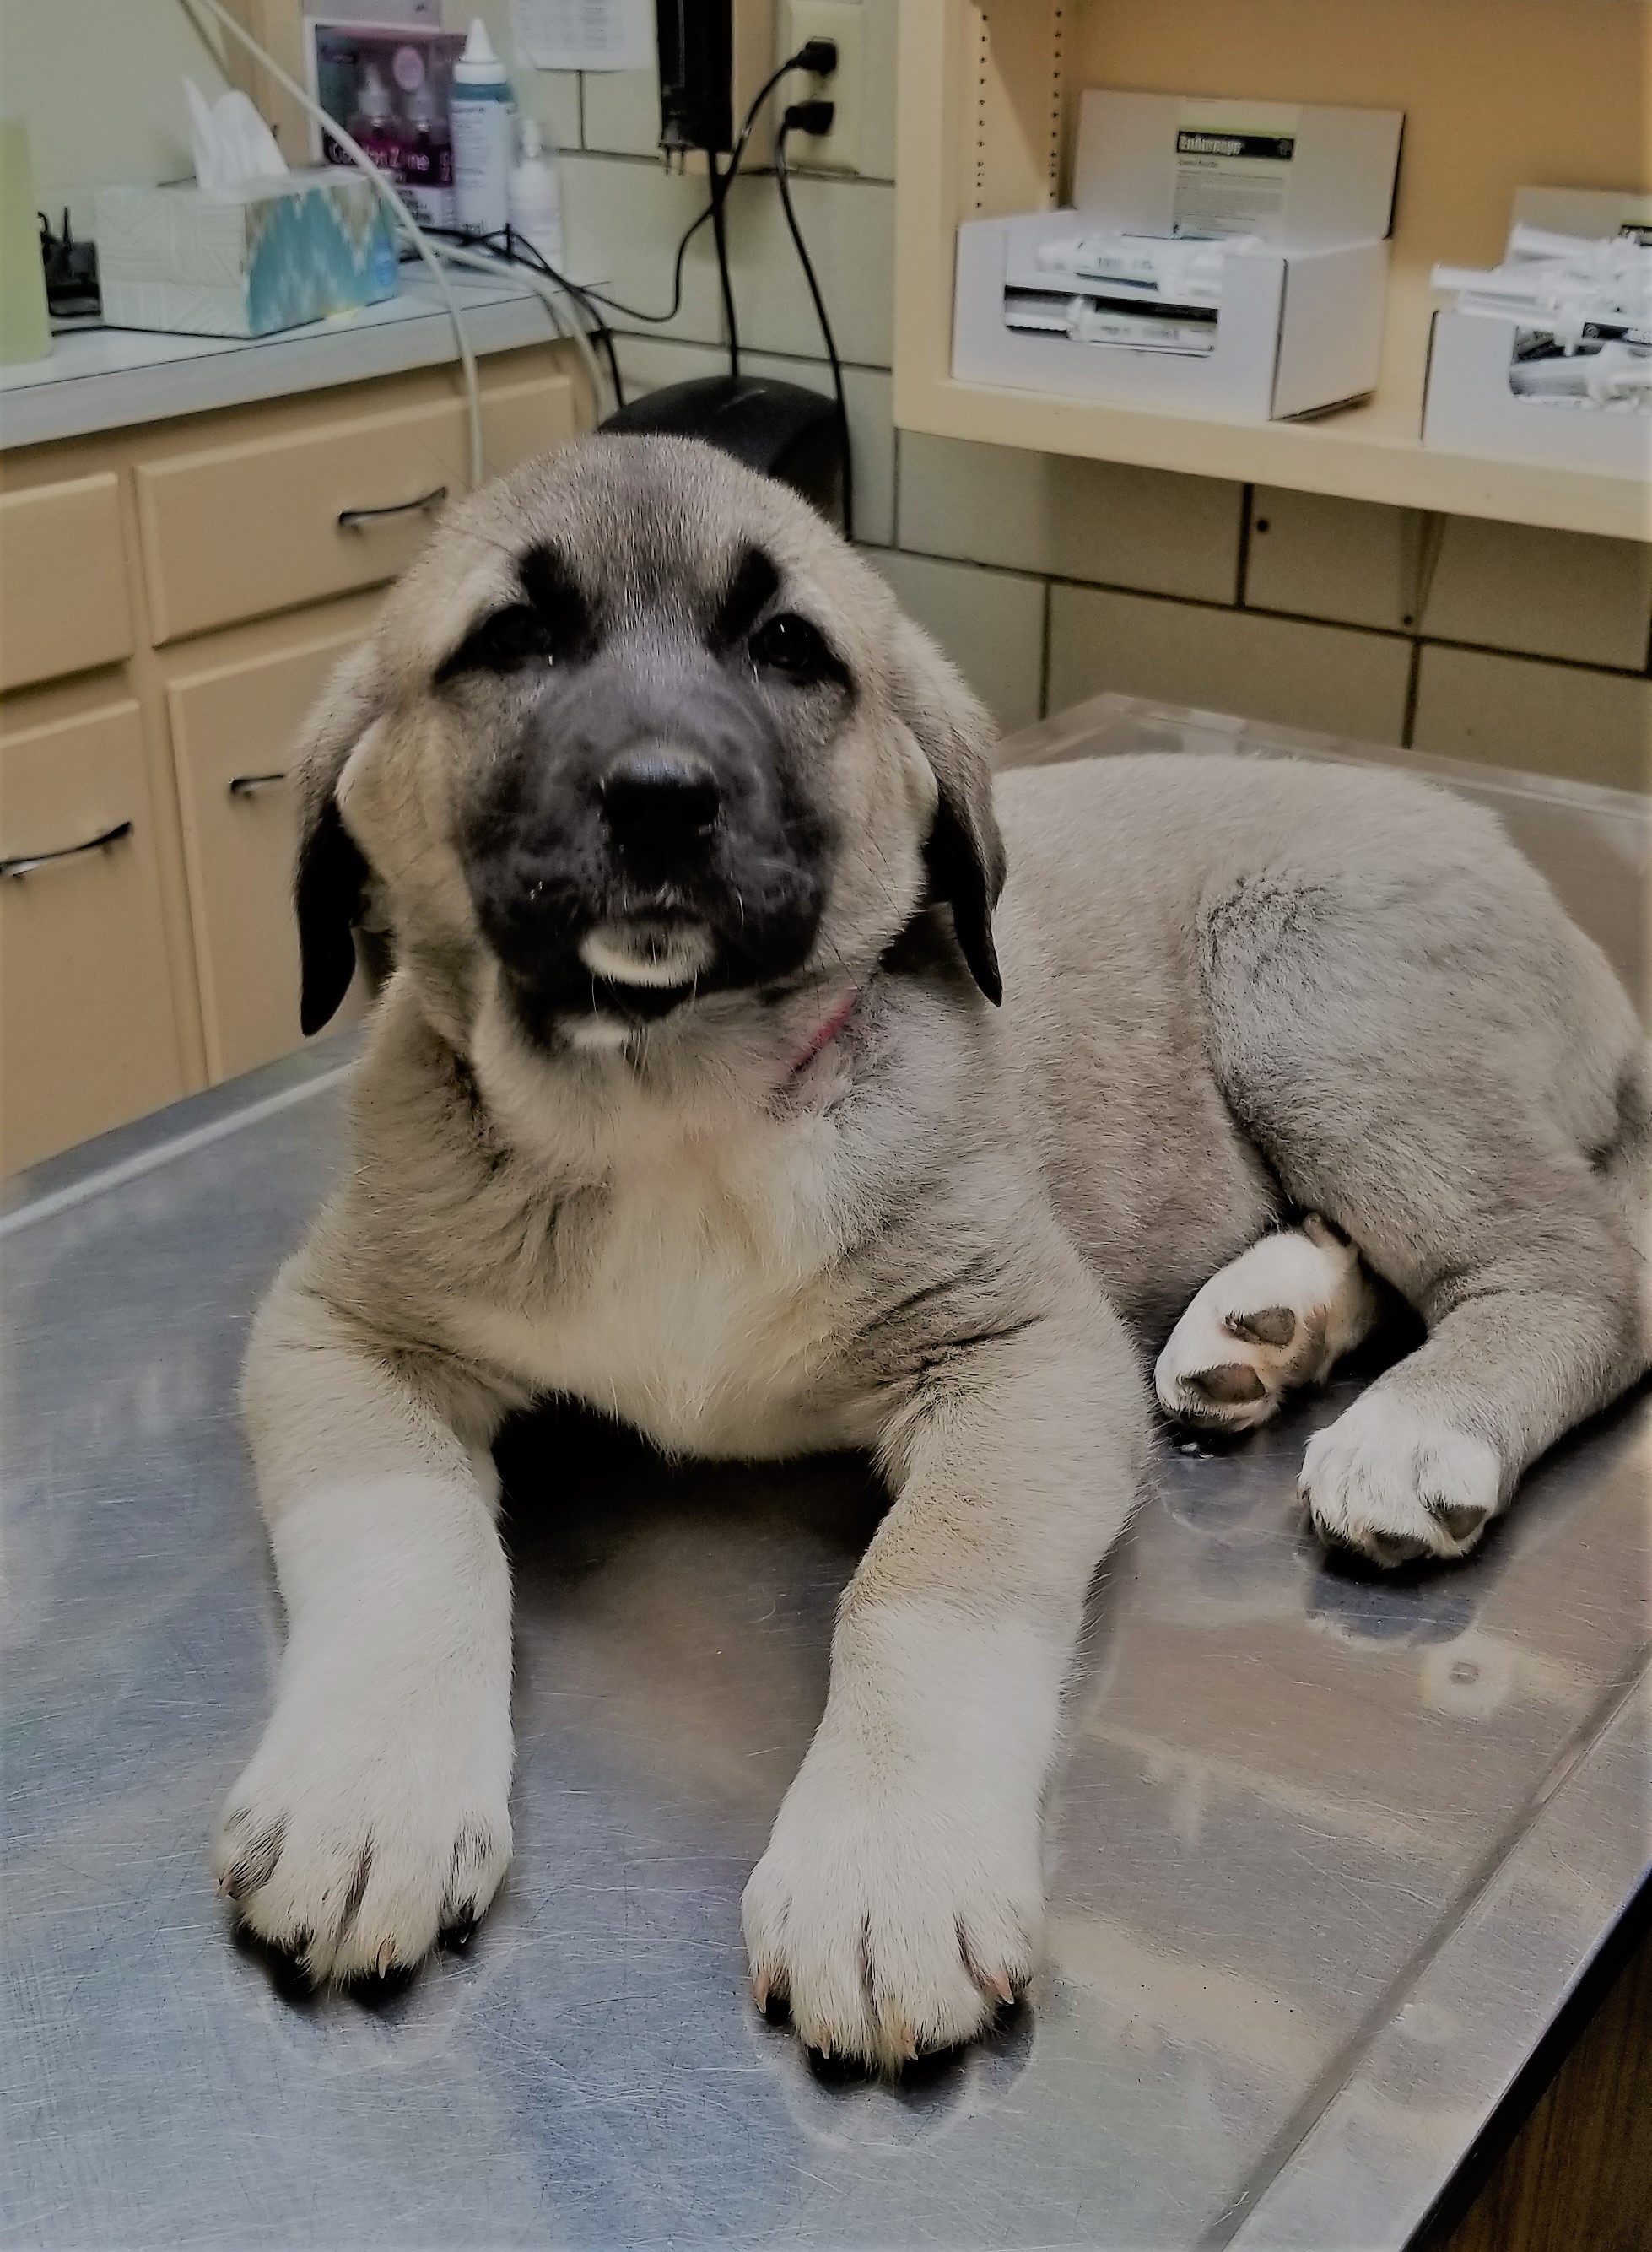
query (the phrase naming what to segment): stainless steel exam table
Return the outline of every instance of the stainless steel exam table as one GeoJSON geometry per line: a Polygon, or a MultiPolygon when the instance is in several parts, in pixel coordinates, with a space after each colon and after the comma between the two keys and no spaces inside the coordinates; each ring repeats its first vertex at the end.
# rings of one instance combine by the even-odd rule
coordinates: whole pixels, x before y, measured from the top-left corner
{"type": "MultiPolygon", "coordinates": [[[[1400,2247],[1430,2211],[1648,1873],[1648,1399],[1632,1400],[1555,1451],[1471,1564],[1381,1580],[1327,1560],[1301,1530],[1292,1491],[1304,1435],[1346,1404],[1351,1377],[1227,1452],[1163,1450],[1156,1494],[1107,1574],[1052,1818],[1050,1955],[1031,1996],[987,2041],[886,2087],[828,2080],[749,2004],[739,1931],[739,1893],[822,1705],[832,1608],[880,1506],[859,1463],[665,1470],[640,1448],[587,1423],[546,1416],[512,1435],[506,1457],[518,1604],[517,1858],[468,1956],[443,1957],[378,2015],[337,1998],[291,2007],[235,1950],[205,1862],[212,1816],[264,1720],[281,1630],[235,1413],[236,1373],[250,1309],[341,1162],[351,1033],[41,1167],[17,1182],[0,1238],[5,1308],[3,2244],[51,2247],[1400,2247]]],[[[1489,796],[1636,983],[1649,834],[1645,812],[1610,793],[1458,768],[1453,778],[1489,796]]],[[[1148,745],[1360,757],[1358,748],[1107,699],[1017,740],[1016,760],[1148,745]]]]}

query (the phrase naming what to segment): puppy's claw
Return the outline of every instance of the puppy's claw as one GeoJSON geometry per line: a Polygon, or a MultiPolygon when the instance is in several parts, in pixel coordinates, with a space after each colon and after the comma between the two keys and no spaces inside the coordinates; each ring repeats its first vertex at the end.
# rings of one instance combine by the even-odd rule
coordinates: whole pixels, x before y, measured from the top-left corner
{"type": "Polygon", "coordinates": [[[986,1989],[1003,2005],[1011,2006],[1015,1998],[1014,1991],[1008,1976],[1001,1970],[986,1977],[982,1982],[986,1989]]]}
{"type": "Polygon", "coordinates": [[[753,1991],[755,2005],[760,2013],[767,2013],[770,1992],[770,1981],[767,1973],[758,1972],[753,1974],[753,1991]]]}
{"type": "Polygon", "coordinates": [[[462,1953],[468,1949],[476,1929],[477,1918],[474,1907],[468,1903],[440,1928],[437,1944],[444,1952],[462,1953]]]}

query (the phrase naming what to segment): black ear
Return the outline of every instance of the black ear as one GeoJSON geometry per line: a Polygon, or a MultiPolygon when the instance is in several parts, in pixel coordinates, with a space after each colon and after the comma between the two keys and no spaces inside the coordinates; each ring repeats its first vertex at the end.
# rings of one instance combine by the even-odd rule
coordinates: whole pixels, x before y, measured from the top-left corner
{"type": "Polygon", "coordinates": [[[982,992],[995,1006],[1002,1004],[1003,989],[990,919],[997,892],[989,890],[989,876],[979,842],[972,836],[943,787],[924,853],[934,897],[950,904],[957,938],[967,965],[982,992]]]}
{"type": "Polygon", "coordinates": [[[933,897],[949,905],[961,951],[977,986],[993,1005],[1002,1004],[1003,989],[991,919],[1004,883],[1007,859],[993,804],[991,770],[987,753],[997,733],[989,715],[926,634],[902,617],[896,628],[897,698],[901,717],[918,741],[936,778],[939,798],[925,853],[933,897]]]}
{"type": "Polygon", "coordinates": [[[336,798],[330,794],[301,840],[295,886],[301,959],[300,1029],[307,1038],[324,1028],[341,1005],[356,974],[357,960],[353,932],[364,907],[369,872],[365,859],[344,826],[336,798]]]}
{"type": "Polygon", "coordinates": [[[338,1010],[354,977],[357,963],[352,930],[363,916],[371,872],[366,860],[344,825],[336,795],[340,775],[354,749],[385,707],[378,653],[371,643],[352,652],[335,672],[301,736],[293,767],[299,803],[300,838],[294,892],[301,957],[301,1028],[306,1038],[323,1029],[338,1010]]]}

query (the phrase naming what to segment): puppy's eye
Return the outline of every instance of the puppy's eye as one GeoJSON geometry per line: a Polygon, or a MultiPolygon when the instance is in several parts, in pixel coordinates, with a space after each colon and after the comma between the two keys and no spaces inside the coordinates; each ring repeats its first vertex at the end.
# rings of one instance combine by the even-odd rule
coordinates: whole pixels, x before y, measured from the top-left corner
{"type": "Polygon", "coordinates": [[[481,671],[507,675],[531,664],[553,661],[556,652],[552,628],[541,612],[530,603],[517,603],[496,612],[475,628],[457,650],[442,665],[437,679],[441,681],[466,672],[481,671]]]}
{"type": "Polygon", "coordinates": [[[782,614],[768,620],[752,636],[747,647],[753,661],[760,668],[775,671],[798,685],[840,676],[841,667],[816,628],[806,619],[794,614],[782,614]]]}

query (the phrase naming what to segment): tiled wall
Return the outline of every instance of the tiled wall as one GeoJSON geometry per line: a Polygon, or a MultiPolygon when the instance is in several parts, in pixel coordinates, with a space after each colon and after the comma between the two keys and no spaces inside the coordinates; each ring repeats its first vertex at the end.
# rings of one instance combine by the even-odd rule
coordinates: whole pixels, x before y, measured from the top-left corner
{"type": "MultiPolygon", "coordinates": [[[[935,632],[1007,726],[1026,721],[1104,687],[1179,700],[1372,740],[1642,788],[1652,782],[1652,546],[1454,518],[1440,533],[1411,511],[893,432],[891,421],[895,0],[860,0],[866,14],[864,177],[802,179],[796,201],[848,368],[859,536],[911,613],[935,632]]],[[[663,174],[656,154],[657,106],[649,74],[560,79],[520,74],[519,89],[562,140],[571,257],[633,305],[663,306],[677,238],[704,202],[703,182],[663,174]]],[[[731,198],[731,247],[742,334],[752,367],[827,388],[817,329],[768,179],[741,180],[731,198]]],[[[708,229],[690,249],[682,312],[663,329],[621,322],[621,365],[634,392],[720,368],[721,317],[708,229]]],[[[508,35],[508,0],[487,0],[500,36],[508,35]]]]}

